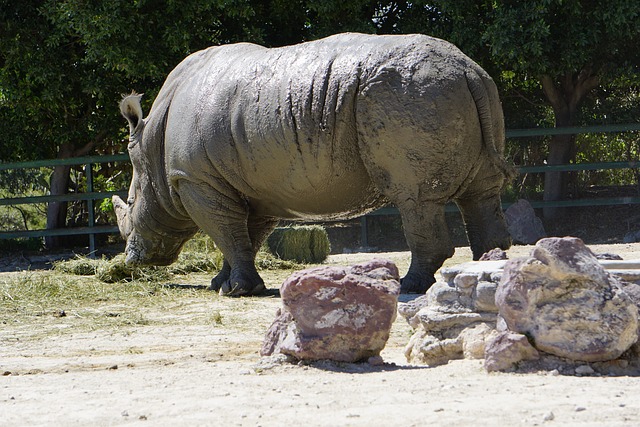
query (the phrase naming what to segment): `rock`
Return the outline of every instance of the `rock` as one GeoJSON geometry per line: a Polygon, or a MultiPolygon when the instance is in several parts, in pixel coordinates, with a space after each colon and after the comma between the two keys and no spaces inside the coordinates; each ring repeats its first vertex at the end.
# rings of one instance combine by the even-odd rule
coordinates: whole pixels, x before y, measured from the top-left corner
{"type": "Polygon", "coordinates": [[[497,261],[473,261],[446,267],[443,267],[440,271],[442,277],[445,282],[452,286],[455,286],[453,282],[456,276],[462,273],[467,274],[474,274],[478,277],[478,281],[487,280],[492,280],[491,278],[497,274],[500,275],[507,261],[505,260],[499,260],[497,261]]]}
{"type": "MultiPolygon", "coordinates": [[[[428,304],[428,295],[422,295],[412,300],[404,303],[398,304],[398,313],[407,320],[407,321],[414,329],[418,327],[419,323],[419,319],[415,317],[419,310],[428,304]]],[[[437,282],[429,289],[431,289],[439,283],[437,282]]]]}
{"type": "Polygon", "coordinates": [[[640,313],[640,286],[636,283],[631,283],[623,282],[619,284],[622,289],[630,298],[635,304],[638,308],[640,313]]]}
{"type": "Polygon", "coordinates": [[[476,324],[480,322],[492,322],[496,320],[496,315],[492,313],[475,312],[471,311],[461,312],[450,312],[442,311],[435,307],[424,307],[417,315],[423,328],[428,332],[435,333],[442,333],[455,331],[459,332],[465,328],[476,324]]]}
{"type": "Polygon", "coordinates": [[[504,260],[508,259],[507,254],[505,251],[499,248],[495,248],[485,253],[480,257],[479,261],[491,261],[504,260]]]}
{"type": "Polygon", "coordinates": [[[496,302],[499,312],[509,331],[525,334],[531,338],[536,348],[548,353],[573,360],[590,362],[616,359],[638,340],[638,309],[625,292],[609,280],[609,276],[593,254],[579,238],[543,238],[536,245],[529,258],[523,258],[507,261],[496,295],[496,302]]]}
{"type": "Polygon", "coordinates": [[[623,243],[634,243],[640,241],[640,231],[633,231],[626,233],[624,237],[623,238],[623,243]]]}
{"type": "Polygon", "coordinates": [[[467,328],[462,331],[459,336],[462,342],[462,347],[463,357],[466,359],[483,359],[485,354],[486,342],[493,330],[487,323],[480,323],[473,327],[467,328]]]}
{"type": "Polygon", "coordinates": [[[452,268],[443,269],[443,276],[448,281],[438,281],[431,286],[425,295],[407,303],[399,304],[399,312],[415,330],[405,350],[405,355],[408,362],[433,366],[446,363],[450,360],[463,358],[482,358],[484,354],[485,337],[492,331],[496,321],[497,309],[495,302],[495,293],[497,284],[488,281],[496,277],[497,267],[503,265],[504,261],[484,261],[463,264],[452,268]]]}
{"type": "Polygon", "coordinates": [[[405,350],[405,356],[408,362],[413,363],[434,366],[445,364],[450,360],[459,359],[463,357],[463,348],[462,341],[459,337],[449,338],[441,338],[430,334],[423,329],[419,329],[411,338],[405,350]]]}
{"type": "Polygon", "coordinates": [[[478,274],[463,272],[459,274],[454,278],[454,286],[460,290],[466,290],[471,288],[478,284],[478,274]]]}
{"type": "Polygon", "coordinates": [[[575,368],[575,373],[578,375],[591,375],[595,373],[595,371],[591,366],[587,365],[582,365],[575,368]]]}
{"type": "Polygon", "coordinates": [[[624,282],[635,283],[640,283],[640,260],[636,259],[628,260],[619,260],[599,259],[600,264],[606,269],[609,274],[624,282]]]}
{"type": "Polygon", "coordinates": [[[497,283],[493,282],[486,281],[482,281],[477,284],[475,290],[474,307],[473,307],[475,311],[482,311],[494,313],[499,312],[495,303],[495,296],[497,288],[497,283]]]}
{"type": "Polygon", "coordinates": [[[620,255],[611,253],[596,253],[595,255],[598,260],[623,260],[623,259],[620,255]]]}
{"type": "Polygon", "coordinates": [[[343,362],[375,361],[386,344],[397,310],[397,300],[400,290],[398,269],[391,261],[376,260],[348,267],[331,267],[327,266],[308,269],[294,273],[282,284],[280,291],[283,305],[266,335],[260,355],[266,356],[276,353],[286,354],[300,360],[317,360],[326,359],[343,362]]]}
{"type": "Polygon", "coordinates": [[[535,360],[539,358],[539,353],[529,342],[525,335],[508,332],[496,332],[487,339],[485,351],[485,369],[490,372],[503,371],[510,371],[514,369],[518,363],[527,360],[535,360]]]}
{"type": "Polygon", "coordinates": [[[514,242],[524,244],[534,244],[540,239],[546,237],[546,233],[541,220],[536,216],[534,211],[529,202],[525,200],[520,199],[506,210],[504,214],[508,230],[514,242]]]}

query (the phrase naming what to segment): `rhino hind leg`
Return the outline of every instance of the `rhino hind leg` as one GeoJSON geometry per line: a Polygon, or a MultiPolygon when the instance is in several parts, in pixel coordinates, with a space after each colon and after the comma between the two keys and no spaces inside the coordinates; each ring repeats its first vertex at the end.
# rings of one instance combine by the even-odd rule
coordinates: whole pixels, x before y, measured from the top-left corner
{"type": "Polygon", "coordinates": [[[428,202],[418,203],[412,202],[396,203],[401,214],[405,237],[411,251],[411,263],[408,271],[401,281],[401,293],[425,293],[435,281],[435,273],[447,258],[451,257],[454,253],[454,247],[450,238],[448,227],[446,223],[444,205],[440,203],[428,202]]]}
{"type": "Polygon", "coordinates": [[[463,194],[455,201],[459,208],[463,218],[469,242],[473,255],[473,259],[477,260],[486,252],[495,248],[508,249],[511,245],[511,238],[507,229],[501,205],[500,195],[503,183],[505,179],[503,173],[491,165],[483,167],[463,194]]]}
{"type": "Polygon", "coordinates": [[[511,240],[510,235],[507,229],[501,207],[500,197],[496,194],[489,197],[477,198],[467,198],[456,201],[463,218],[474,260],[478,260],[483,254],[495,248],[499,248],[505,250],[511,246],[511,240]]]}

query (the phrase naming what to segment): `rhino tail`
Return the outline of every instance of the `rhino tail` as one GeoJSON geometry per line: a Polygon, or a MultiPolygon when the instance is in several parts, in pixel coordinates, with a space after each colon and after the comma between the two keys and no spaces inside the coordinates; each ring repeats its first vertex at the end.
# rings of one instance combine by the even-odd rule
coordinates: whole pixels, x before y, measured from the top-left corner
{"type": "Polygon", "coordinates": [[[484,80],[475,70],[465,73],[467,84],[477,109],[482,132],[483,144],[491,161],[504,175],[507,183],[515,177],[516,173],[515,169],[505,161],[503,157],[498,151],[497,145],[502,141],[496,140],[504,138],[503,119],[497,115],[502,116],[502,112],[498,98],[496,88],[490,94],[484,80]],[[497,121],[499,124],[500,128],[495,127],[497,121]]]}
{"type": "Polygon", "coordinates": [[[134,93],[126,96],[121,100],[120,104],[120,111],[123,117],[128,121],[130,128],[130,133],[134,134],[142,122],[143,118],[143,113],[140,101],[143,95],[141,94],[134,93]]]}

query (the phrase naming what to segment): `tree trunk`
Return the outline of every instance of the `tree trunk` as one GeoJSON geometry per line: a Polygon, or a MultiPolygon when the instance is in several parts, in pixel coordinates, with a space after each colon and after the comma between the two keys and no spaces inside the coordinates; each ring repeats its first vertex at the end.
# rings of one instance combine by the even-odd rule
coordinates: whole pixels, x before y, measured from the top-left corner
{"type": "MultiPolygon", "coordinates": [[[[582,102],[589,92],[598,86],[599,78],[593,74],[591,68],[586,68],[577,73],[568,73],[562,78],[555,80],[547,74],[541,77],[542,88],[554,111],[556,128],[574,126],[577,122],[577,112],[582,102]]],[[[575,158],[576,149],[575,135],[554,135],[551,139],[549,146],[549,151],[546,164],[551,165],[569,164],[575,158]]],[[[564,199],[567,193],[566,172],[545,172],[544,201],[556,201],[564,199]]],[[[543,208],[544,219],[557,219],[561,208],[553,207],[543,208]]]]}
{"type": "MultiPolygon", "coordinates": [[[[550,141],[549,152],[547,159],[547,165],[559,165],[568,164],[574,157],[575,135],[554,135],[550,141]]],[[[545,172],[544,183],[544,190],[543,201],[557,201],[566,198],[567,190],[567,172],[545,172]]],[[[543,214],[546,219],[558,219],[561,208],[553,207],[544,207],[543,214]]]]}
{"type": "MultiPolygon", "coordinates": [[[[68,202],[49,202],[47,208],[47,221],[46,226],[47,230],[63,228],[66,226],[67,206],[68,202]]],[[[70,166],[55,166],[50,179],[50,195],[54,196],[67,194],[69,184],[70,166]]],[[[45,239],[45,245],[47,249],[53,249],[61,246],[61,238],[58,236],[47,236],[45,239]]],[[[69,144],[65,144],[60,147],[57,158],[62,159],[72,157],[73,152],[72,148],[69,144]]]]}
{"type": "MultiPolygon", "coordinates": [[[[64,195],[68,193],[71,166],[55,166],[50,179],[50,195],[64,195]]],[[[68,202],[49,202],[47,208],[47,219],[46,230],[54,229],[65,228],[66,224],[67,210],[68,202]]],[[[74,151],[73,146],[68,143],[61,145],[58,152],[57,159],[64,159],[86,155],[100,141],[105,137],[103,133],[96,140],[86,144],[79,149],[74,151]]],[[[64,239],[59,236],[49,236],[45,238],[45,245],[47,249],[57,248],[61,246],[64,239]]]]}

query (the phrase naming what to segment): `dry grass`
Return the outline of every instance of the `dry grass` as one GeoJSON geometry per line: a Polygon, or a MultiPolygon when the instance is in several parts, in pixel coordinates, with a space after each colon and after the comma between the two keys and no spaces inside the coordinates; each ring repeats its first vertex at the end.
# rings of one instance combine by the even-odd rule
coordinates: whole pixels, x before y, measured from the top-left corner
{"type": "MultiPolygon", "coordinates": [[[[260,298],[230,299],[204,289],[222,265],[222,255],[207,237],[199,236],[196,240],[188,243],[177,261],[172,266],[132,268],[125,265],[123,254],[110,259],[93,259],[82,257],[56,263],[53,270],[0,273],[0,322],[4,326],[0,332],[0,342],[18,337],[35,339],[51,335],[81,330],[114,329],[169,324],[199,324],[227,328],[251,327],[246,318],[264,303],[260,298]]],[[[256,263],[269,288],[278,287],[293,270],[302,268],[301,264],[280,260],[265,252],[261,252],[256,263]]],[[[273,316],[272,310],[267,310],[268,315],[273,316]]]]}

